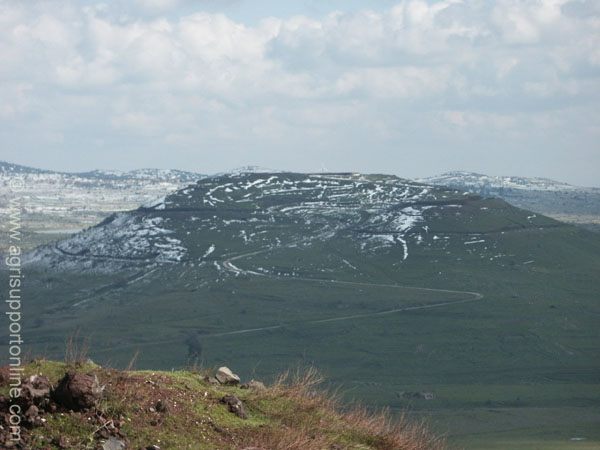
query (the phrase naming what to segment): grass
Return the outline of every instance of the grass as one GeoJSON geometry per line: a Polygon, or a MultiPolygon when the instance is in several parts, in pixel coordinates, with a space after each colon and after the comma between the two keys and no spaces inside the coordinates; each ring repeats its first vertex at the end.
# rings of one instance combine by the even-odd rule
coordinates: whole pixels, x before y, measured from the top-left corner
{"type": "MultiPolygon", "coordinates": [[[[30,448],[56,449],[53,439],[61,437],[68,443],[68,448],[80,450],[97,448],[104,440],[97,434],[104,429],[109,430],[108,424],[117,424],[131,449],[149,445],[157,445],[164,449],[237,449],[249,446],[257,446],[274,450],[373,449],[435,450],[444,448],[444,440],[430,433],[422,423],[412,424],[392,419],[387,412],[370,412],[365,408],[356,407],[351,409],[342,406],[336,398],[320,388],[323,380],[313,368],[287,373],[265,391],[242,390],[236,387],[211,386],[204,379],[205,374],[197,371],[156,372],[144,371],[121,371],[94,366],[76,369],[86,372],[92,371],[106,387],[106,393],[95,411],[84,413],[65,412],[45,413],[46,425],[32,430],[30,448]],[[249,420],[241,420],[231,413],[218,400],[228,393],[233,393],[241,399],[250,415],[249,420]],[[169,413],[157,413],[151,409],[159,399],[169,405],[169,413]]],[[[44,360],[36,360],[26,367],[26,374],[44,374],[55,384],[71,365],[44,360]]]]}

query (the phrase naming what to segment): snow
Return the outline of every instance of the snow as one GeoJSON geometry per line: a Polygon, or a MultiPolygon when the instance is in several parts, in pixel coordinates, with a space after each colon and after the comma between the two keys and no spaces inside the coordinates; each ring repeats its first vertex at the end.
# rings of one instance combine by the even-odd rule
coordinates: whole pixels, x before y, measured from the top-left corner
{"type": "Polygon", "coordinates": [[[475,244],[479,243],[483,243],[486,241],[484,240],[474,240],[476,241],[472,241],[464,242],[465,245],[475,244]]]}
{"type": "Polygon", "coordinates": [[[165,204],[166,196],[163,196],[159,198],[145,204],[143,206],[147,208],[153,208],[157,210],[164,210],[165,208],[165,204]]]}
{"type": "Polygon", "coordinates": [[[181,261],[186,252],[180,240],[170,236],[173,232],[166,227],[167,220],[159,216],[142,216],[125,213],[116,213],[108,223],[81,232],[67,239],[58,242],[55,247],[66,254],[77,255],[82,255],[88,258],[109,258],[154,259],[159,262],[168,262],[181,261]]]}
{"type": "MultiPolygon", "coordinates": [[[[443,196],[435,188],[412,183],[395,177],[365,176],[354,174],[310,174],[301,176],[269,175],[241,174],[212,177],[167,197],[163,196],[145,204],[151,211],[141,210],[129,213],[119,213],[101,226],[90,229],[58,244],[57,248],[65,253],[79,257],[129,258],[157,262],[182,262],[191,251],[195,260],[206,258],[215,251],[215,244],[208,241],[197,243],[196,239],[210,233],[222,233],[224,240],[219,242],[221,254],[226,254],[241,244],[249,248],[290,247],[297,244],[300,248],[333,239],[344,239],[357,250],[365,254],[380,252],[402,252],[401,261],[409,260],[412,246],[433,244],[422,237],[430,231],[427,219],[442,214],[448,214],[447,208],[461,208],[450,200],[437,204],[433,201],[443,196]],[[215,208],[215,213],[195,212],[186,216],[174,215],[183,222],[170,222],[171,215],[163,212],[166,206],[179,210],[206,211],[205,204],[215,208]],[[179,240],[176,235],[185,236],[193,234],[195,239],[179,240]],[[243,210],[243,217],[231,215],[243,210]],[[251,204],[238,205],[241,200],[251,204]],[[279,229],[291,231],[279,233],[279,229]],[[222,208],[225,214],[217,213],[222,208]],[[191,241],[194,247],[187,248],[191,241]]],[[[449,238],[435,235],[433,240],[444,246],[449,238]]],[[[461,193],[443,192],[445,198],[456,199],[461,193]]],[[[472,236],[465,246],[485,242],[472,236]]],[[[348,261],[342,260],[344,264],[354,268],[348,261]]]]}
{"type": "Polygon", "coordinates": [[[203,258],[205,258],[214,252],[215,248],[215,246],[213,243],[207,250],[202,257],[203,258]]]}
{"type": "Polygon", "coordinates": [[[438,176],[427,178],[417,179],[417,181],[429,184],[449,186],[454,186],[467,189],[478,189],[482,188],[497,189],[534,190],[541,191],[571,191],[580,189],[582,188],[573,185],[544,178],[530,178],[510,176],[490,176],[482,174],[460,171],[450,172],[438,176]]]}

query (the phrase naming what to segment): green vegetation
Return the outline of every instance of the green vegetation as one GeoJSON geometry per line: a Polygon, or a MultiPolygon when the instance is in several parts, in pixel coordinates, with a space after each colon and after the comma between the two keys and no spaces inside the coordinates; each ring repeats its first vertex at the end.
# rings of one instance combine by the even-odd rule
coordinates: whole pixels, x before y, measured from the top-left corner
{"type": "MultiPolygon", "coordinates": [[[[340,386],[346,399],[356,398],[371,406],[389,406],[396,415],[408,407],[415,416],[430,416],[436,429],[448,433],[450,441],[471,448],[499,448],[508,441],[524,448],[539,440],[541,448],[587,448],[598,443],[600,354],[598,324],[600,313],[600,235],[515,208],[500,200],[487,200],[440,188],[430,193],[423,220],[404,235],[410,253],[406,259],[402,245],[360,248],[372,233],[386,231],[387,222],[374,231],[368,205],[339,206],[340,215],[311,213],[291,217],[281,209],[315,201],[306,193],[264,199],[259,188],[231,194],[236,201],[251,193],[250,201],[208,207],[200,201],[212,187],[199,182],[195,192],[176,194],[166,210],[138,211],[132,214],[168,217],[173,235],[184,243],[189,252],[181,263],[158,265],[133,264],[116,272],[64,271],[39,266],[27,268],[27,301],[23,303],[24,331],[34,354],[59,359],[66,337],[78,329],[90,340],[90,357],[103,364],[124,367],[139,348],[138,367],[156,369],[181,368],[199,357],[205,365],[233,364],[240,375],[273,381],[280,372],[296,362],[315,363],[333,386],[340,386]],[[400,392],[433,392],[433,400],[403,398],[400,392]],[[235,274],[223,267],[228,259],[241,271],[235,274]],[[318,238],[323,230],[335,232],[326,238],[318,238]],[[203,258],[211,244],[217,250],[203,258]],[[246,243],[242,234],[257,236],[246,243]],[[354,223],[346,214],[361,216],[354,223]],[[574,437],[585,437],[586,441],[569,441],[574,437]]],[[[393,177],[371,176],[373,187],[393,177]]],[[[290,175],[298,183],[304,176],[290,175]]]]}
{"type": "Polygon", "coordinates": [[[45,360],[35,360],[26,367],[26,375],[44,375],[55,385],[67,370],[94,374],[105,388],[103,396],[93,409],[76,412],[62,409],[60,404],[55,412],[42,412],[43,426],[36,426],[23,433],[26,449],[98,449],[110,438],[125,442],[128,448],[138,449],[153,445],[165,450],[204,449],[237,450],[245,447],[294,450],[349,449],[364,450],[374,449],[434,450],[444,448],[443,440],[430,434],[422,423],[410,424],[404,421],[392,421],[385,412],[372,413],[359,406],[342,411],[334,396],[318,388],[323,379],[312,369],[285,373],[270,387],[262,391],[229,386],[213,385],[207,381],[208,372],[193,369],[177,371],[121,371],[103,368],[94,364],[58,363],[45,360]],[[234,415],[220,399],[229,394],[233,394],[242,401],[249,418],[243,419],[234,415]]]}

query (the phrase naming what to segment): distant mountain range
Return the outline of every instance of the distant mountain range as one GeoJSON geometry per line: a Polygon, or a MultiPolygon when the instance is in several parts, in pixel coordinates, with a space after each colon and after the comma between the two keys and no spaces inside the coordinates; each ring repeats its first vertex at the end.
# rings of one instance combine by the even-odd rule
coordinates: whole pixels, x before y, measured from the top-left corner
{"type": "MultiPolygon", "coordinates": [[[[157,199],[205,176],[201,174],[176,170],[152,169],[143,169],[126,172],[97,170],[79,173],[58,172],[33,168],[0,161],[0,219],[6,224],[10,196],[9,181],[16,174],[23,177],[24,183],[22,194],[26,200],[23,204],[22,225],[22,248],[29,248],[67,236],[84,228],[96,224],[113,212],[130,210],[157,199]]],[[[0,253],[4,250],[8,242],[5,229],[0,230],[0,253]]]]}
{"type": "Polygon", "coordinates": [[[590,189],[575,186],[565,183],[545,178],[533,178],[509,176],[491,176],[472,172],[462,171],[452,171],[433,177],[417,179],[419,181],[439,185],[445,185],[450,186],[459,184],[474,190],[486,188],[489,189],[510,189],[534,191],[552,191],[573,190],[590,189]]]}
{"type": "Polygon", "coordinates": [[[471,172],[457,171],[443,174],[435,177],[423,178],[416,180],[424,183],[447,186],[470,191],[484,197],[492,197],[501,198],[516,206],[550,216],[562,221],[582,226],[594,231],[600,231],[600,188],[594,187],[581,187],[543,178],[532,178],[501,176],[490,176],[471,172]]]}
{"type": "Polygon", "coordinates": [[[154,183],[163,182],[170,182],[179,184],[187,182],[192,182],[205,176],[201,174],[172,169],[140,169],[129,171],[107,170],[96,170],[85,172],[68,172],[52,171],[34,168],[0,161],[0,180],[8,176],[16,174],[22,175],[28,178],[34,179],[71,181],[71,183],[114,182],[121,182],[137,180],[147,180],[154,183]]]}
{"type": "MultiPolygon", "coordinates": [[[[6,219],[8,212],[8,181],[15,173],[24,176],[25,186],[23,194],[27,196],[23,217],[23,248],[31,248],[67,236],[82,229],[96,224],[113,212],[126,211],[154,202],[174,191],[209,175],[178,170],[164,169],[142,169],[130,171],[97,170],[78,173],[60,172],[38,169],[0,161],[0,219],[6,219]]],[[[514,205],[553,217],[559,220],[587,227],[592,230],[600,230],[600,188],[583,188],[540,178],[494,177],[466,172],[451,172],[440,176],[416,180],[421,183],[446,186],[470,191],[483,197],[494,197],[501,198],[514,205]]],[[[275,170],[254,166],[247,166],[209,176],[216,177],[229,174],[256,173],[279,173],[275,170]]],[[[7,239],[0,239],[0,252],[4,250],[7,239]]],[[[0,238],[5,237],[4,231],[0,231],[0,238]]]]}

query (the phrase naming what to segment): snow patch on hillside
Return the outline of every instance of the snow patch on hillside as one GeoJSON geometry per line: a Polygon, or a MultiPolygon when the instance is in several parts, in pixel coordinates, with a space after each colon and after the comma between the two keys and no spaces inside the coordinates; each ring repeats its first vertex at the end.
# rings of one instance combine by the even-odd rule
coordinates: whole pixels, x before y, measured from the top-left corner
{"type": "Polygon", "coordinates": [[[136,214],[118,213],[104,223],[75,235],[56,244],[56,248],[66,255],[79,256],[89,258],[109,258],[143,260],[153,260],[157,262],[180,262],[187,251],[180,240],[170,236],[173,232],[166,227],[169,220],[159,216],[141,216],[136,214]]]}

